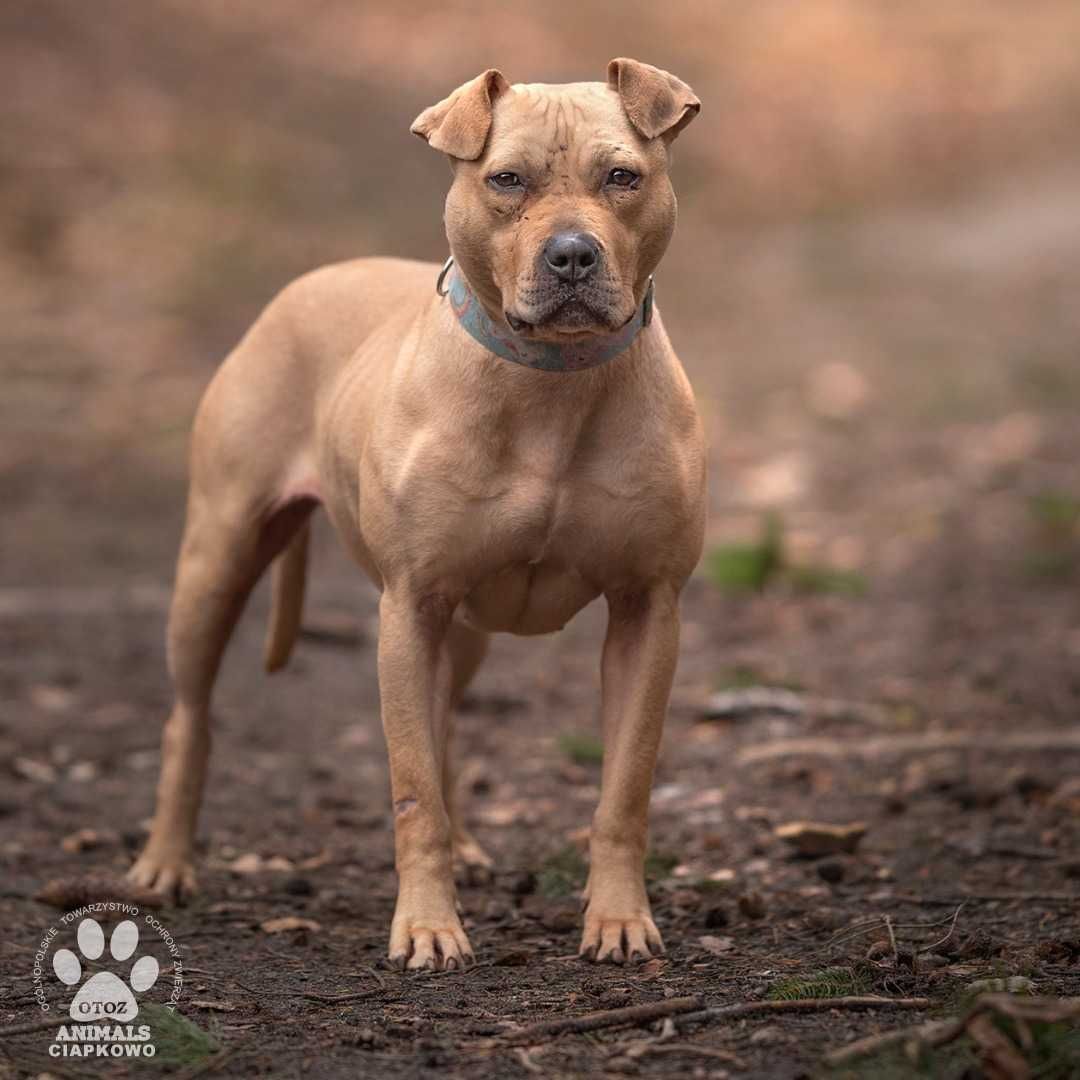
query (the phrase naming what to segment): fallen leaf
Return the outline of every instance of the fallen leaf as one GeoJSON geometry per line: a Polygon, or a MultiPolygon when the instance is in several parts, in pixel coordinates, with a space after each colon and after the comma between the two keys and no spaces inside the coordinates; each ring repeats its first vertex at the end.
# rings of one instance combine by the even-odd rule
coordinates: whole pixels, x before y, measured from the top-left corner
{"type": "Polygon", "coordinates": [[[868,826],[860,822],[847,825],[836,825],[803,821],[785,823],[775,828],[774,835],[792,846],[799,855],[806,857],[818,857],[840,853],[854,853],[868,826]]]}
{"type": "Polygon", "coordinates": [[[61,842],[62,850],[69,853],[77,853],[95,849],[112,842],[113,836],[88,828],[83,828],[65,837],[61,842]]]}
{"type": "Polygon", "coordinates": [[[31,687],[29,691],[30,701],[34,707],[45,712],[58,713],[70,711],[75,705],[77,701],[76,695],[70,690],[62,686],[38,684],[31,687]]]}
{"type": "Polygon", "coordinates": [[[24,779],[37,783],[49,784],[54,782],[57,777],[56,769],[49,763],[25,757],[16,757],[12,762],[12,767],[15,773],[24,779]]]}
{"type": "Polygon", "coordinates": [[[263,921],[259,926],[265,933],[276,934],[294,931],[303,931],[318,932],[322,929],[321,924],[314,920],[293,916],[284,916],[263,921]]]}
{"type": "Polygon", "coordinates": [[[238,857],[228,864],[228,868],[231,872],[239,874],[250,874],[260,872],[264,867],[263,859],[259,854],[252,852],[248,852],[238,857]]]}
{"type": "Polygon", "coordinates": [[[699,938],[698,943],[701,947],[711,954],[718,955],[728,952],[734,948],[734,940],[730,937],[722,937],[707,935],[699,938]]]}
{"type": "Polygon", "coordinates": [[[218,1002],[206,1000],[194,1000],[190,1002],[193,1007],[209,1011],[232,1012],[236,1010],[237,1006],[224,1002],[218,1002]]]}
{"type": "Polygon", "coordinates": [[[971,994],[991,993],[1032,994],[1035,989],[1035,984],[1030,978],[1023,976],[1013,976],[1009,977],[987,978],[973,981],[967,987],[967,992],[971,994]]]}

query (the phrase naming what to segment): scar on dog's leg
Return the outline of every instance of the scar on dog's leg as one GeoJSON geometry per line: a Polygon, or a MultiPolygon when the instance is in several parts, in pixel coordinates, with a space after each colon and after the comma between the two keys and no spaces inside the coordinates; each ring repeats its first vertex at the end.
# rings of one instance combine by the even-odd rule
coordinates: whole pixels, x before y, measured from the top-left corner
{"type": "Polygon", "coordinates": [[[168,626],[168,658],[174,689],[174,705],[163,730],[161,771],[155,813],[147,846],[128,874],[135,883],[169,894],[187,894],[196,888],[191,854],[205,779],[210,747],[210,698],[224,651],[251,589],[276,554],[281,551],[316,506],[312,499],[288,505],[261,523],[256,514],[229,522],[209,500],[192,499],[180,555],[168,626]]]}
{"type": "Polygon", "coordinates": [[[447,644],[451,666],[451,687],[444,718],[445,730],[442,771],[444,800],[451,823],[455,864],[462,868],[466,882],[477,884],[490,881],[495,863],[465,825],[453,746],[454,724],[454,711],[459,705],[465,690],[485,657],[488,647],[489,635],[460,623],[453,623],[448,631],[447,644]]]}

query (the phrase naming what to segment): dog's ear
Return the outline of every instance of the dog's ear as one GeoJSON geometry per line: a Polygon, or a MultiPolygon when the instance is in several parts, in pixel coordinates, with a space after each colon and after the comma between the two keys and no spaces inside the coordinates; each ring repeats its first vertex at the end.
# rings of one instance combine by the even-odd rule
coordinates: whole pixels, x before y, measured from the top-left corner
{"type": "Polygon", "coordinates": [[[619,94],[625,112],[634,127],[646,138],[662,137],[669,144],[698,113],[702,105],[690,87],[669,73],[633,59],[617,58],[610,62],[607,70],[608,86],[619,94]]]}
{"type": "Polygon", "coordinates": [[[493,102],[510,87],[503,75],[497,69],[490,69],[454,90],[447,98],[423,111],[411,125],[411,132],[426,140],[432,147],[458,159],[475,160],[482,155],[491,124],[493,102]]]}

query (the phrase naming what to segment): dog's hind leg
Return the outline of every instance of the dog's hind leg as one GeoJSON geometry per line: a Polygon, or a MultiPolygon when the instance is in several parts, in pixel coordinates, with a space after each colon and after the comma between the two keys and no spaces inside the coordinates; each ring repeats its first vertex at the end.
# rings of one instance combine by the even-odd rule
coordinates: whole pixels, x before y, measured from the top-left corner
{"type": "Polygon", "coordinates": [[[261,514],[248,505],[245,509],[192,492],[168,624],[168,657],[176,700],[163,731],[162,760],[155,815],[146,848],[128,873],[129,880],[163,893],[183,895],[195,889],[192,854],[195,829],[205,778],[210,747],[209,710],[212,689],[225,648],[250,592],[266,567],[305,523],[316,503],[314,499],[301,499],[261,514]]]}
{"type": "Polygon", "coordinates": [[[461,804],[461,797],[453,751],[454,711],[487,652],[489,635],[457,622],[453,622],[448,632],[446,645],[449,653],[452,675],[452,682],[444,720],[445,730],[443,757],[443,783],[444,799],[451,824],[454,861],[469,883],[482,883],[491,879],[494,862],[465,825],[461,804]]]}

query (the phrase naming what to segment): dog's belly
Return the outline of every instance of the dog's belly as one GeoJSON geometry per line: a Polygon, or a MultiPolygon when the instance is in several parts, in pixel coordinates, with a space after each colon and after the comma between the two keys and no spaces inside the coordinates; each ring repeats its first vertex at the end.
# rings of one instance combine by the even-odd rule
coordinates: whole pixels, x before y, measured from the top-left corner
{"type": "Polygon", "coordinates": [[[572,569],[546,562],[534,563],[521,562],[509,565],[475,585],[465,598],[461,606],[462,618],[470,625],[482,630],[508,632],[520,635],[546,634],[559,630],[580,610],[599,595],[599,591],[572,569]]]}

